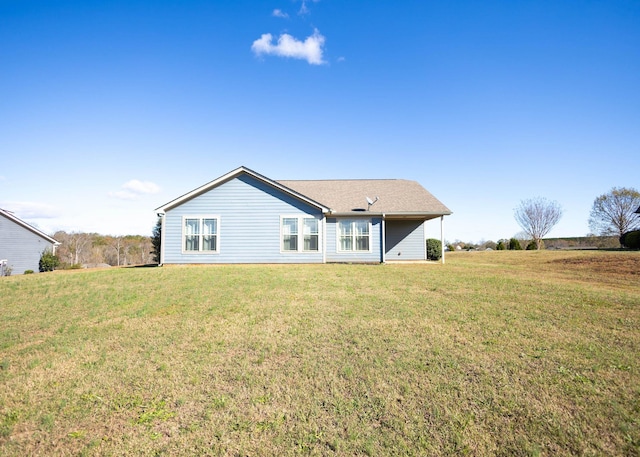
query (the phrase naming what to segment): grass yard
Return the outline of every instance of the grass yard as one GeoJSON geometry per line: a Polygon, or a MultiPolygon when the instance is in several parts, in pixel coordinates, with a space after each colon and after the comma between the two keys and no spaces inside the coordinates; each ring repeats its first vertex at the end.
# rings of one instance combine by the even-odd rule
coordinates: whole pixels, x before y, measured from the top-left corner
{"type": "Polygon", "coordinates": [[[508,252],[450,253],[445,264],[377,265],[197,266],[62,272],[0,278],[0,455],[155,455],[178,456],[204,455],[257,456],[286,455],[505,455],[540,456],[585,455],[640,456],[640,252],[508,252]]]}

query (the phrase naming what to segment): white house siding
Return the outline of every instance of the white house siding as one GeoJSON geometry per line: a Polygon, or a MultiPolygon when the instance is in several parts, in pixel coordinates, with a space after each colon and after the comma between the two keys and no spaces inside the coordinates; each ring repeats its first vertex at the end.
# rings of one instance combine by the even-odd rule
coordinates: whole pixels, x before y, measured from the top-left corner
{"type": "Polygon", "coordinates": [[[361,217],[333,218],[329,217],[326,221],[326,258],[327,262],[364,262],[382,262],[382,221],[380,217],[366,218],[361,217]],[[337,233],[338,221],[342,219],[365,219],[371,221],[371,243],[369,252],[356,251],[350,252],[338,252],[338,237],[337,233]]]}
{"type": "Polygon", "coordinates": [[[386,249],[386,261],[407,260],[426,260],[426,241],[424,235],[424,222],[411,220],[387,220],[385,225],[386,239],[385,247],[386,249]]]}
{"type": "MultiPolygon", "coordinates": [[[[319,263],[323,261],[322,246],[318,252],[305,253],[301,252],[281,252],[280,228],[281,216],[309,215],[321,218],[320,211],[269,185],[246,174],[242,174],[165,212],[163,251],[165,264],[215,263],[319,263]],[[182,230],[183,216],[194,216],[215,215],[219,217],[218,226],[218,254],[182,253],[182,230]]],[[[322,232],[318,239],[323,240],[322,232]]]]}
{"type": "Polygon", "coordinates": [[[42,253],[47,249],[52,249],[54,245],[37,234],[7,218],[0,214],[0,260],[7,260],[7,266],[11,268],[11,275],[23,274],[25,270],[39,271],[39,261],[42,253]]]}

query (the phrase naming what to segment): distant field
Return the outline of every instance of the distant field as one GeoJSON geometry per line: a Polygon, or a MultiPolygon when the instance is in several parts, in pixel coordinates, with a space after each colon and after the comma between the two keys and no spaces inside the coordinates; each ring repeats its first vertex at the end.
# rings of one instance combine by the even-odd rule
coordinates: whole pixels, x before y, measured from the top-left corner
{"type": "Polygon", "coordinates": [[[217,455],[247,456],[294,455],[546,455],[640,455],[640,252],[555,251],[496,251],[448,253],[446,264],[255,266],[199,266],[76,271],[0,278],[0,455],[164,455],[168,456],[217,455]]]}

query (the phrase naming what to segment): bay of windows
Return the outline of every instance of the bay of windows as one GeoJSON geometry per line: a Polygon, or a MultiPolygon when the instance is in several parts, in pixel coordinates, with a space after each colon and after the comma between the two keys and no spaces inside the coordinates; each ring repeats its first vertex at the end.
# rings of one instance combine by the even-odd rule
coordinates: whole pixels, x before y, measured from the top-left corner
{"type": "Polygon", "coordinates": [[[340,220],[338,232],[339,234],[339,251],[370,251],[370,225],[368,220],[340,220]]]}
{"type": "Polygon", "coordinates": [[[218,252],[218,218],[214,217],[184,217],[183,233],[184,239],[183,248],[185,252],[218,252]]]}
{"type": "Polygon", "coordinates": [[[300,251],[309,252],[317,252],[319,249],[319,223],[318,219],[311,217],[297,217],[282,217],[281,222],[282,232],[282,250],[286,252],[296,252],[300,251]]]}

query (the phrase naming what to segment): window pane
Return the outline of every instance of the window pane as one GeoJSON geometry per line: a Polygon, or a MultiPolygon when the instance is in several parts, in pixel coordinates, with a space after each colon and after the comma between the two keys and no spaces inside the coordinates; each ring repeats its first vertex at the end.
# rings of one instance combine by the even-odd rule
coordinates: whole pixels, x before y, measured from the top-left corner
{"type": "Polygon", "coordinates": [[[307,251],[318,251],[318,235],[305,235],[304,240],[304,250],[307,251]]]}
{"type": "Polygon", "coordinates": [[[185,234],[188,235],[195,235],[199,234],[199,219],[185,219],[185,234]]]}
{"type": "Polygon", "coordinates": [[[350,236],[352,233],[352,225],[351,221],[340,221],[339,224],[339,232],[341,236],[350,236]]]}
{"type": "Polygon", "coordinates": [[[283,218],[282,221],[283,247],[281,248],[285,251],[298,251],[298,218],[283,218]]]}
{"type": "Polygon", "coordinates": [[[203,234],[206,235],[216,235],[217,233],[217,220],[215,219],[203,219],[203,234]]]}
{"type": "Polygon", "coordinates": [[[283,250],[286,251],[297,251],[297,235],[284,235],[283,240],[283,250]]]}
{"type": "Polygon", "coordinates": [[[342,237],[341,235],[340,240],[340,250],[343,251],[349,251],[353,250],[352,243],[352,237],[342,237]]]}
{"type": "Polygon", "coordinates": [[[356,235],[361,236],[370,234],[369,233],[369,222],[365,220],[359,220],[354,222],[356,235]]]}
{"type": "Polygon", "coordinates": [[[298,222],[297,218],[283,218],[282,221],[283,226],[282,228],[283,232],[282,230],[283,235],[297,235],[298,233],[298,222]]]}
{"type": "Polygon", "coordinates": [[[361,251],[368,251],[369,249],[369,237],[367,236],[357,236],[356,239],[356,250],[361,251]]]}
{"type": "Polygon", "coordinates": [[[303,221],[304,245],[304,251],[319,251],[318,242],[318,236],[319,224],[317,219],[313,218],[304,218],[303,221]]]}
{"type": "Polygon", "coordinates": [[[305,218],[303,221],[304,226],[303,230],[305,235],[317,235],[318,233],[318,220],[314,218],[305,218]]]}
{"type": "Polygon", "coordinates": [[[195,235],[186,235],[185,238],[185,251],[198,251],[199,249],[198,240],[199,242],[199,236],[195,235]]]}
{"type": "Polygon", "coordinates": [[[203,251],[216,251],[217,237],[218,236],[212,235],[204,235],[203,238],[203,251]]]}
{"type": "Polygon", "coordinates": [[[199,251],[199,239],[198,235],[199,231],[199,219],[185,219],[185,225],[184,229],[185,237],[185,243],[184,247],[185,251],[199,251]]]}

